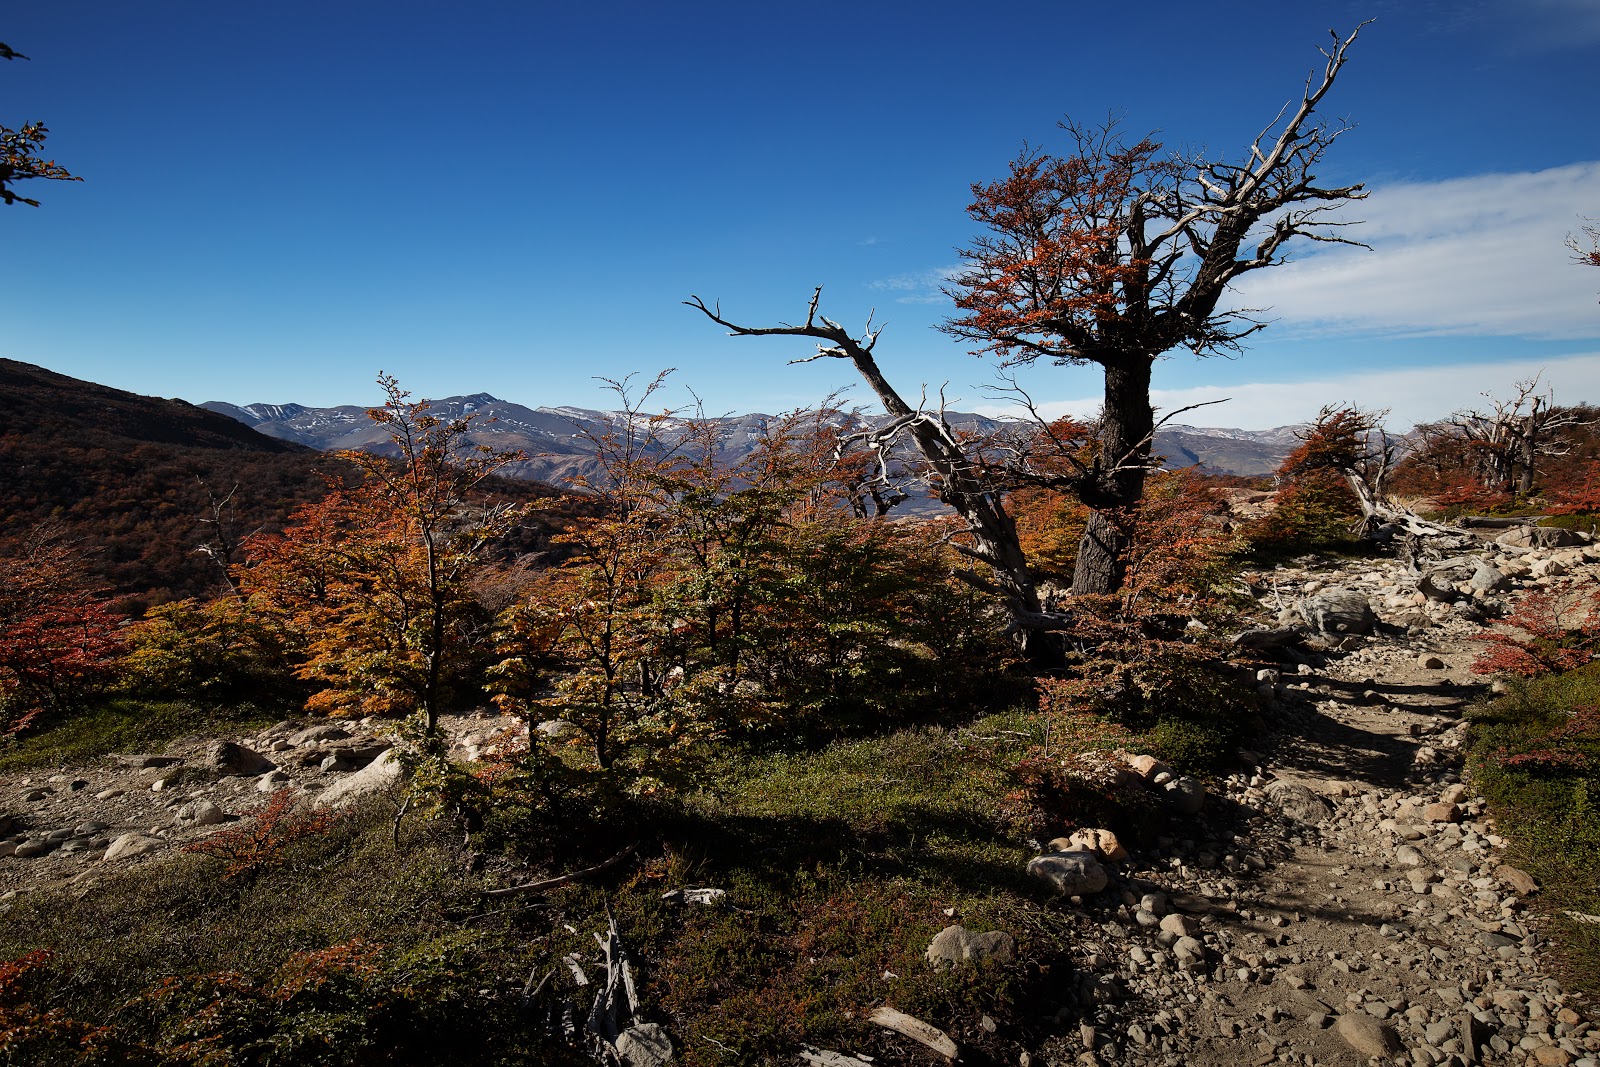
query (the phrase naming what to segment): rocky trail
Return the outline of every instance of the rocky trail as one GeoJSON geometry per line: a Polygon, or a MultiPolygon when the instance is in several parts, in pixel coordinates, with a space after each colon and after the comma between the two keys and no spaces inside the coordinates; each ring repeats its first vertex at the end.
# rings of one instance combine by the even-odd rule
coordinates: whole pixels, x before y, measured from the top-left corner
{"type": "MultiPolygon", "coordinates": [[[[1074,924],[1073,963],[1054,1018],[1021,1023],[1019,1028],[1048,1038],[1023,1038],[1015,1054],[1021,1066],[1143,1064],[1191,1067],[1249,1064],[1515,1064],[1600,1066],[1600,1030],[1554,976],[1541,938],[1537,886],[1501,858],[1507,846],[1461,773],[1462,712],[1487,686],[1471,669],[1484,619],[1506,611],[1520,593],[1566,578],[1600,581],[1600,549],[1492,544],[1416,576],[1396,563],[1307,561],[1248,578],[1270,626],[1302,620],[1305,638],[1273,646],[1282,663],[1255,676],[1268,722],[1252,769],[1205,789],[1144,756],[1116,769],[1191,814],[1173,820],[1171,836],[1134,844],[1132,856],[1099,842],[1057,843],[1034,863],[1071,898],[1061,904],[1074,924]]],[[[0,777],[0,901],[47,886],[88,885],[109,869],[149,861],[205,833],[230,826],[275,789],[292,784],[328,804],[394,783],[399,770],[369,725],[286,722],[247,738],[189,741],[159,755],[125,755],[73,770],[0,777]]],[[[946,930],[928,951],[933,962],[1011,952],[1010,935],[946,930]]],[[[447,719],[457,758],[472,758],[501,726],[494,717],[447,719]]],[[[864,1064],[853,1055],[812,1049],[808,1063],[864,1064]]]]}
{"type": "Polygon", "coordinates": [[[1590,549],[1543,550],[1493,544],[1421,581],[1393,564],[1349,563],[1281,568],[1264,579],[1263,607],[1286,606],[1279,623],[1316,613],[1319,596],[1373,609],[1369,636],[1317,635],[1286,654],[1292,662],[1257,675],[1273,729],[1254,774],[1231,777],[1180,838],[1163,839],[1119,865],[1120,906],[1084,906],[1078,996],[1061,1014],[1081,1019],[1077,1039],[1058,1039],[1043,1051],[1049,1064],[1263,1065],[1270,1064],[1600,1064],[1600,1031],[1554,977],[1541,940],[1536,884],[1503,861],[1504,841],[1461,776],[1462,711],[1489,687],[1472,669],[1484,617],[1505,610],[1521,590],[1547,586],[1563,576],[1595,582],[1600,553],[1590,549]]]}

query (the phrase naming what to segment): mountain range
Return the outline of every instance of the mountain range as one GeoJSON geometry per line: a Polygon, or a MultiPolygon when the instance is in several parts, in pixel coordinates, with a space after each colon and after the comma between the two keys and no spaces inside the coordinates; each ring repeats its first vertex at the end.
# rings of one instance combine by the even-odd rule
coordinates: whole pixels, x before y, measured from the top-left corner
{"type": "MultiPolygon", "coordinates": [[[[469,441],[502,450],[522,450],[528,458],[507,468],[512,475],[560,485],[575,476],[595,474],[596,462],[585,430],[592,430],[606,418],[606,412],[572,407],[529,407],[482,393],[431,401],[432,411],[447,418],[476,413],[495,420],[476,423],[469,441]]],[[[1156,432],[1155,449],[1173,467],[1203,465],[1213,473],[1252,476],[1272,473],[1299,442],[1294,425],[1258,431],[1169,424],[1156,432]]],[[[323,450],[362,449],[383,452],[388,445],[387,433],[367,417],[365,408],[354,405],[318,408],[292,404],[252,404],[241,406],[215,401],[199,405],[206,410],[231,417],[265,435],[323,450]]],[[[723,445],[732,460],[748,453],[772,418],[766,414],[754,413],[716,418],[723,445]]],[[[987,434],[1005,425],[1000,421],[980,414],[951,412],[945,416],[956,430],[987,434]]]]}

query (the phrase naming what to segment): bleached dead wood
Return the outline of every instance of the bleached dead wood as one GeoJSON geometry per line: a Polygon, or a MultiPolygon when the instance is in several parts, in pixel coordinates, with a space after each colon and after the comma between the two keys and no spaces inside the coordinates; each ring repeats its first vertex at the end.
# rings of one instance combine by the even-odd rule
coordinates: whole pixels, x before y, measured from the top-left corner
{"type": "Polygon", "coordinates": [[[959,1059],[959,1048],[947,1034],[927,1023],[889,1007],[885,1006],[876,1009],[869,1017],[869,1021],[914,1040],[951,1060],[959,1059]]]}

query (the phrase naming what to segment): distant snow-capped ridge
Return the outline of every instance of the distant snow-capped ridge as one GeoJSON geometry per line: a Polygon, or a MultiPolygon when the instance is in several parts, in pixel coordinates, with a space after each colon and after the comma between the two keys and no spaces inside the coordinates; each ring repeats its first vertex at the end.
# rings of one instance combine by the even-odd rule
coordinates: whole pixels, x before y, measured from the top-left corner
{"type": "MultiPolygon", "coordinates": [[[[523,450],[529,457],[508,469],[514,475],[557,483],[595,470],[594,448],[585,433],[622,414],[570,406],[528,407],[484,392],[429,401],[431,410],[450,417],[479,414],[493,418],[473,424],[470,441],[504,450],[523,450]]],[[[1272,473],[1299,442],[1300,426],[1285,426],[1261,431],[1168,424],[1156,432],[1155,449],[1171,468],[1203,465],[1214,472],[1250,476],[1272,473]]],[[[233,418],[265,434],[325,450],[364,449],[383,451],[390,447],[387,430],[366,418],[366,408],[357,404],[313,409],[296,403],[236,405],[209,401],[199,406],[233,418]]],[[[773,419],[768,414],[756,412],[711,418],[730,459],[736,460],[748,452],[773,419]]],[[[949,412],[944,416],[952,425],[970,432],[989,432],[1012,422],[972,413],[949,412]]],[[[669,436],[681,432],[689,420],[671,417],[663,426],[669,436]]]]}

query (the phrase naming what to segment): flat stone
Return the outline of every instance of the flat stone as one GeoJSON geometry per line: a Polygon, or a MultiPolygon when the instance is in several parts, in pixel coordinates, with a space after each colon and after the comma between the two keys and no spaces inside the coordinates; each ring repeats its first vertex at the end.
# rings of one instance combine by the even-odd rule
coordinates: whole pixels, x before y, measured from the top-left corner
{"type": "Polygon", "coordinates": [[[1393,1027],[1364,1012],[1350,1012],[1340,1016],[1336,1023],[1336,1031],[1356,1052],[1365,1057],[1389,1057],[1400,1051],[1403,1045],[1393,1027]]]}
{"type": "Polygon", "coordinates": [[[119,754],[112,756],[118,763],[126,767],[137,769],[145,769],[165,767],[181,762],[180,757],[151,754],[133,754],[123,755],[119,754]]]}
{"type": "Polygon", "coordinates": [[[933,938],[925,953],[925,958],[937,968],[949,968],[961,963],[989,961],[1006,962],[1015,957],[1015,942],[1011,935],[1003,931],[971,931],[957,924],[944,929],[933,938]]]}
{"type": "Polygon", "coordinates": [[[337,724],[325,723],[302,730],[294,734],[291,739],[293,744],[300,745],[324,741],[345,739],[351,736],[350,732],[337,724]]]}
{"type": "Polygon", "coordinates": [[[111,843],[102,859],[103,863],[127,859],[155,851],[163,847],[164,843],[158,839],[139,833],[129,833],[119,837],[111,843]]]}
{"type": "Polygon", "coordinates": [[[18,858],[33,858],[46,854],[54,847],[55,843],[42,838],[36,838],[17,843],[13,855],[18,858]]]}
{"type": "Polygon", "coordinates": [[[1027,873],[1049,883],[1059,894],[1076,896],[1092,895],[1101,891],[1109,884],[1109,875],[1090,852],[1050,853],[1035,857],[1027,865],[1027,873]]]}

